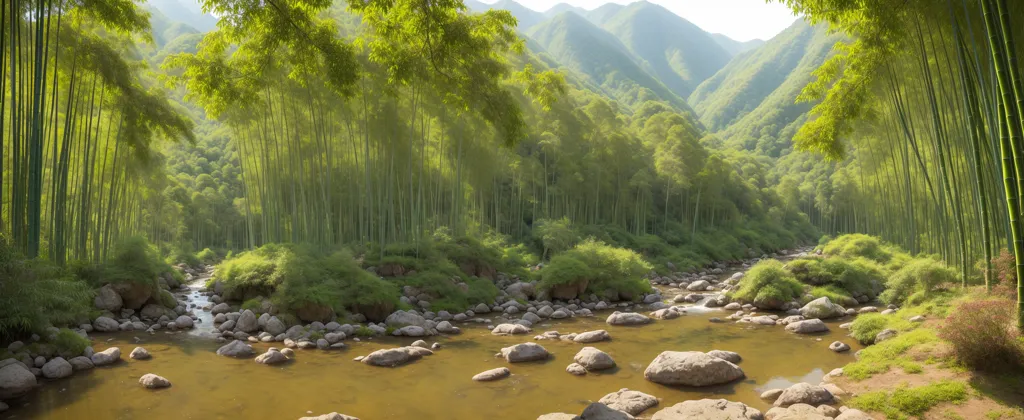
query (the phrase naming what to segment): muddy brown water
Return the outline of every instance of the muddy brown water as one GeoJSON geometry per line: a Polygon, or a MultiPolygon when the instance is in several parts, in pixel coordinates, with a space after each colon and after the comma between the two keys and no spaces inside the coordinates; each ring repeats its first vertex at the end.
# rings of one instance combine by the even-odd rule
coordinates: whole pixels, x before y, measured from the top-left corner
{"type": "MultiPolygon", "coordinates": [[[[21,400],[8,401],[12,408],[0,418],[83,419],[289,419],[337,411],[364,419],[531,419],[548,412],[578,413],[589,403],[623,387],[642,391],[661,398],[660,409],[689,399],[724,398],[765,410],[770,406],[758,397],[761,392],[803,381],[817,384],[824,374],[853,360],[853,352],[861,348],[837,326],[849,318],[829,322],[831,333],[807,337],[786,332],[783,327],[709,322],[708,318],[728,316],[726,311],[711,310],[639,327],[608,326],[604,321],[609,311],[602,311],[596,317],[546,321],[534,327],[534,334],[553,329],[564,333],[604,329],[612,335],[612,341],[589,344],[611,354],[619,367],[606,372],[577,377],[564,371],[583,345],[570,342],[537,341],[554,355],[546,362],[509,364],[494,355],[503,347],[532,340],[532,336],[494,337],[482,325],[463,324],[463,335],[431,337],[444,346],[433,355],[397,368],[371,367],[351,359],[378,349],[409,344],[413,339],[387,338],[348,343],[349,348],[341,351],[299,350],[295,361],[282,366],[263,366],[250,359],[232,359],[215,355],[218,344],[186,333],[94,335],[96,351],[115,345],[121,348],[123,360],[116,365],[80,372],[65,380],[49,381],[21,400]],[[723,386],[696,389],[664,386],[645,381],[642,370],[662,351],[708,351],[716,349],[739,352],[746,379],[723,386]],[[470,380],[475,373],[507,365],[514,375],[498,382],[482,383],[470,380]],[[148,372],[164,376],[172,382],[171,389],[148,391],[138,384],[138,378],[148,372]],[[145,346],[154,357],[146,361],[128,360],[127,355],[137,345],[145,346]],[[838,355],[827,348],[834,339],[853,345],[852,351],[838,355]]],[[[257,343],[254,348],[259,352],[271,346],[257,343]]],[[[654,408],[640,417],[650,417],[659,408],[654,408]]]]}

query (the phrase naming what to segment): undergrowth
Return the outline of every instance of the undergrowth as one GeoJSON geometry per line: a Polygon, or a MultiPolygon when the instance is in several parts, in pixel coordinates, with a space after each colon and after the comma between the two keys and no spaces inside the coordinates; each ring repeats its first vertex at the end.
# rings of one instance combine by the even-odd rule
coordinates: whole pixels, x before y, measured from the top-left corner
{"type": "Polygon", "coordinates": [[[740,281],[737,289],[730,293],[730,297],[734,300],[753,304],[761,309],[780,309],[788,302],[799,299],[803,293],[803,286],[778,260],[762,260],[753,266],[740,281]]]}
{"type": "Polygon", "coordinates": [[[960,404],[967,400],[969,393],[967,385],[961,382],[949,381],[942,381],[918,387],[909,387],[903,386],[891,391],[877,391],[860,394],[850,401],[851,405],[860,409],[884,413],[888,419],[903,419],[920,416],[936,405],[947,403],[960,404]]]}

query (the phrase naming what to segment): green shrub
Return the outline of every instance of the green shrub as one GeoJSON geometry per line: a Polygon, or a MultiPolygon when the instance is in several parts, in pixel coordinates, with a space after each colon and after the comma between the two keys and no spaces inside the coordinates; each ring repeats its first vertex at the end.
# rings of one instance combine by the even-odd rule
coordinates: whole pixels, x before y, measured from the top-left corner
{"type": "Polygon", "coordinates": [[[844,375],[854,380],[864,380],[876,374],[888,372],[892,367],[899,367],[908,373],[919,370],[921,365],[908,356],[906,352],[917,347],[923,353],[929,354],[942,353],[937,350],[939,340],[933,329],[919,328],[902,332],[895,337],[863,349],[858,356],[858,360],[844,367],[844,375]]]}
{"type": "MultiPolygon", "coordinates": [[[[817,286],[827,286],[818,292],[830,291],[830,293],[848,297],[863,295],[873,298],[877,296],[885,279],[885,269],[872,260],[857,257],[852,259],[842,258],[805,258],[794,260],[788,263],[786,267],[801,283],[817,286]]],[[[857,302],[846,302],[851,305],[857,302]]]]}
{"type": "Polygon", "coordinates": [[[218,261],[219,257],[215,252],[208,248],[204,248],[203,250],[196,254],[196,259],[204,264],[213,264],[218,261]]]}
{"type": "Polygon", "coordinates": [[[884,413],[888,419],[903,419],[920,416],[935,406],[944,403],[960,404],[968,399],[967,385],[961,382],[942,381],[922,386],[911,388],[903,386],[891,391],[878,391],[865,393],[852,398],[851,405],[860,409],[884,413]]]}
{"type": "Polygon", "coordinates": [[[0,234],[0,341],[21,336],[28,333],[41,331],[46,327],[53,325],[68,325],[87,317],[92,308],[93,289],[85,282],[75,277],[72,273],[46,261],[38,260],[28,260],[15,250],[4,237],[0,234]]]}
{"type": "Polygon", "coordinates": [[[263,298],[261,297],[256,297],[244,301],[240,307],[240,310],[244,311],[245,310],[249,310],[255,313],[259,313],[262,306],[262,302],[263,298]]]}
{"type": "Polygon", "coordinates": [[[651,271],[652,267],[637,253],[629,249],[613,247],[599,241],[589,239],[577,245],[572,249],[556,256],[540,272],[539,290],[550,290],[559,285],[577,284],[581,281],[587,281],[586,293],[594,293],[600,296],[636,298],[652,289],[643,276],[651,271]]]}
{"type": "Polygon", "coordinates": [[[374,336],[374,334],[373,330],[372,330],[366,326],[360,325],[355,329],[354,334],[358,337],[370,337],[374,336]]]}
{"type": "Polygon", "coordinates": [[[889,316],[876,313],[865,313],[857,316],[850,327],[851,335],[856,339],[863,344],[872,344],[877,334],[887,328],[889,316]]]}
{"type": "Polygon", "coordinates": [[[918,258],[907,264],[890,277],[886,284],[887,288],[880,296],[881,300],[886,303],[903,304],[912,294],[919,293],[923,296],[915,297],[915,301],[923,301],[943,283],[955,282],[958,276],[955,270],[949,268],[943,263],[927,258],[918,258]]]}
{"type": "Polygon", "coordinates": [[[571,222],[568,218],[564,217],[557,220],[545,219],[541,219],[537,221],[533,230],[533,235],[536,240],[541,243],[543,252],[540,258],[545,259],[552,255],[569,250],[572,247],[580,240],[579,234],[572,226],[571,222]]]}
{"type": "Polygon", "coordinates": [[[858,301],[854,298],[846,291],[834,285],[828,285],[830,286],[816,287],[812,288],[809,294],[815,298],[826,297],[831,301],[844,306],[850,306],[857,305],[858,301]]]}
{"type": "Polygon", "coordinates": [[[778,309],[788,302],[799,299],[803,293],[803,286],[778,260],[762,260],[753,266],[740,281],[737,289],[729,295],[735,300],[751,303],[761,308],[768,309],[778,309]]]}
{"type": "Polygon", "coordinates": [[[153,284],[155,290],[156,278],[163,273],[172,271],[170,265],[160,258],[158,249],[143,238],[138,236],[128,238],[117,245],[113,252],[113,256],[104,266],[104,281],[111,283],[124,283],[128,282],[153,284]]]}
{"type": "Polygon", "coordinates": [[[170,264],[176,265],[179,264],[184,264],[191,267],[195,267],[200,265],[201,261],[193,251],[191,244],[187,242],[172,247],[165,261],[170,264]]]}
{"type": "Polygon", "coordinates": [[[1024,342],[1014,326],[1015,319],[1015,310],[1013,301],[998,299],[963,302],[952,311],[939,329],[939,336],[951,344],[955,356],[961,363],[974,370],[985,370],[998,372],[1017,371],[1024,369],[1024,342]]]}
{"type": "Polygon", "coordinates": [[[66,328],[62,328],[56,335],[53,341],[55,347],[58,354],[65,358],[70,358],[82,355],[87,347],[91,344],[89,340],[81,336],[77,333],[66,328]]]}

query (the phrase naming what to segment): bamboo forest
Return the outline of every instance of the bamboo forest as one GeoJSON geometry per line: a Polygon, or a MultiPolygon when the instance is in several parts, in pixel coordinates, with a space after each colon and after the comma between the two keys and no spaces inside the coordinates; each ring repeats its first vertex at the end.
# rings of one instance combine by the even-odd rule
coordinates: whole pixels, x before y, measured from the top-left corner
{"type": "Polygon", "coordinates": [[[197,0],[2,0],[0,21],[0,419],[526,419],[553,420],[1024,419],[1024,180],[1024,2],[1016,0],[580,0],[197,0]]]}

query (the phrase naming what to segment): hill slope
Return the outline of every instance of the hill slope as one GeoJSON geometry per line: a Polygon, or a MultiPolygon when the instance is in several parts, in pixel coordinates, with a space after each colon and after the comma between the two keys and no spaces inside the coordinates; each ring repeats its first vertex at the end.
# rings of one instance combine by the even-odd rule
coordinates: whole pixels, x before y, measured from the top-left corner
{"type": "Polygon", "coordinates": [[[718,45],[732,56],[740,55],[739,54],[759,47],[765,44],[766,41],[759,39],[755,39],[743,42],[734,40],[722,34],[715,33],[710,35],[711,37],[718,45]]]}
{"type": "MultiPolygon", "coordinates": [[[[191,27],[200,32],[206,32],[215,28],[217,22],[217,18],[211,15],[202,12],[195,0],[147,0],[146,3],[152,8],[159,10],[162,14],[166,16],[166,20],[172,23],[181,23],[191,27]]],[[[174,38],[165,40],[169,41],[174,38]]]]}
{"type": "Polygon", "coordinates": [[[715,42],[709,34],[695,25],[660,6],[649,2],[642,1],[631,4],[608,18],[601,26],[620,40],[634,55],[642,60],[643,66],[648,72],[659,79],[675,93],[683,98],[688,97],[699,84],[725,66],[731,58],[730,54],[715,42]]]}
{"type": "Polygon", "coordinates": [[[464,2],[470,11],[481,12],[493,9],[506,10],[512,13],[518,22],[518,29],[524,32],[546,19],[545,14],[530,9],[512,0],[501,0],[493,4],[488,4],[473,0],[468,0],[464,2]]]}
{"type": "Polygon", "coordinates": [[[811,73],[829,56],[831,48],[842,37],[827,34],[827,25],[811,26],[801,19],[758,49],[740,54],[718,73],[704,82],[689,96],[688,101],[701,118],[702,123],[732,147],[756,151],[769,156],[778,156],[789,148],[790,138],[805,120],[812,103],[795,104],[795,99],[803,88],[813,77],[811,73]]]}

